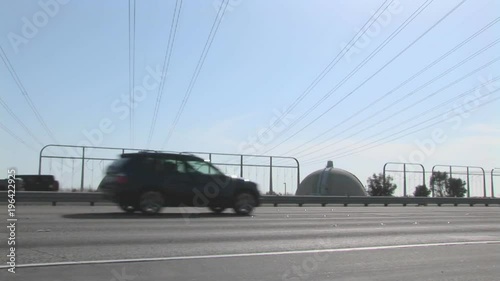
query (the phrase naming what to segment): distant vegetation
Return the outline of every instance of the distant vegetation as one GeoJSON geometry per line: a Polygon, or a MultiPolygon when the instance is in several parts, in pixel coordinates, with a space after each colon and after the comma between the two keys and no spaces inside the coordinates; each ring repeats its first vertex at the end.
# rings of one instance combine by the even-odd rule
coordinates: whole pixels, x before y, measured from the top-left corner
{"type": "Polygon", "coordinates": [[[434,192],[436,197],[464,197],[468,190],[465,188],[466,182],[461,179],[457,178],[449,178],[447,172],[433,172],[430,180],[431,188],[434,192]]]}
{"type": "Polygon", "coordinates": [[[415,188],[414,195],[416,197],[427,197],[431,194],[431,190],[424,185],[420,185],[415,188]]]}
{"type": "Polygon", "coordinates": [[[373,174],[367,181],[367,191],[369,195],[374,196],[392,196],[397,187],[397,185],[392,182],[393,178],[390,176],[386,176],[384,181],[384,177],[382,173],[377,174],[379,175],[373,174]]]}

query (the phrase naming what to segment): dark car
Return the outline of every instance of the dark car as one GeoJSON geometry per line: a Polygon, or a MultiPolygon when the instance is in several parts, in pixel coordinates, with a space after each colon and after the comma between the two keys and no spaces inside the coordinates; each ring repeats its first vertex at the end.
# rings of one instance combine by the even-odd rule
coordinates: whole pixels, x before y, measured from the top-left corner
{"type": "Polygon", "coordinates": [[[0,180],[0,191],[12,190],[19,191],[24,191],[24,183],[22,179],[16,177],[13,183],[11,178],[9,182],[9,178],[0,180]],[[10,185],[10,189],[9,187],[10,185]]]}
{"type": "Polygon", "coordinates": [[[227,176],[212,164],[194,155],[169,153],[141,152],[138,153],[122,154],[120,159],[113,162],[106,171],[106,175],[100,184],[98,190],[104,194],[105,198],[117,203],[124,211],[132,213],[138,210],[146,214],[156,214],[164,207],[180,207],[184,206],[207,207],[217,214],[228,208],[233,208],[238,215],[249,215],[255,207],[260,205],[260,195],[256,183],[241,179],[227,176]]]}
{"type": "Polygon", "coordinates": [[[26,191],[59,191],[59,183],[53,175],[16,175],[16,178],[22,179],[23,185],[23,189],[26,191]]]}

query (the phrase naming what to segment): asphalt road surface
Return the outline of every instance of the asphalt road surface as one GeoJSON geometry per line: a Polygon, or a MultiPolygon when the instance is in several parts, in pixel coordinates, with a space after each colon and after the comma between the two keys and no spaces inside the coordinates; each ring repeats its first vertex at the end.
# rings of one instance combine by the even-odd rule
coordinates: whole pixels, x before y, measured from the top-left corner
{"type": "MultiPolygon", "coordinates": [[[[500,207],[260,207],[251,217],[238,217],[229,211],[216,216],[204,209],[189,209],[167,208],[157,217],[145,217],[139,214],[128,215],[121,212],[114,206],[21,206],[17,209],[16,242],[16,274],[8,273],[6,264],[8,251],[6,227],[1,227],[0,262],[0,280],[112,280],[116,281],[141,280],[358,280],[500,280],[500,207]]],[[[6,214],[0,214],[0,219],[7,225],[6,214]]]]}

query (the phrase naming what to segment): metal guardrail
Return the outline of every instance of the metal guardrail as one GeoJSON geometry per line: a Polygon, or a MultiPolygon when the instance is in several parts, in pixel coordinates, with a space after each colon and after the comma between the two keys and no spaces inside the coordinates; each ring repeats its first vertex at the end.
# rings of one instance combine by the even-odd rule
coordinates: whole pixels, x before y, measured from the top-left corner
{"type": "Polygon", "coordinates": [[[422,164],[418,163],[400,162],[388,162],[384,164],[383,169],[383,181],[386,182],[386,172],[398,172],[400,171],[388,170],[387,171],[387,166],[390,165],[402,165],[403,167],[403,196],[407,196],[407,167],[410,166],[419,166],[422,170],[422,179],[423,177],[422,184],[424,186],[426,186],[426,178],[425,174],[426,174],[425,168],[422,164]]]}
{"type": "MultiPolygon", "coordinates": [[[[334,204],[347,206],[351,204],[354,205],[382,205],[386,206],[391,205],[435,205],[439,206],[444,205],[483,205],[487,206],[492,205],[500,205],[500,198],[461,198],[439,197],[381,197],[359,196],[345,197],[347,196],[262,196],[261,199],[262,204],[270,204],[275,206],[282,205],[296,205],[301,206],[305,204],[317,204],[323,206],[334,204]]],[[[16,202],[23,203],[50,203],[54,206],[59,202],[88,203],[93,206],[96,203],[103,203],[108,201],[103,199],[101,193],[55,192],[21,192],[16,193],[16,202]]],[[[3,191],[0,194],[0,202],[7,202],[7,192],[3,191]]]]}
{"type": "MultiPolygon", "coordinates": [[[[295,185],[300,186],[300,164],[297,158],[292,157],[268,155],[238,154],[209,152],[193,152],[187,151],[183,152],[165,151],[156,151],[152,150],[115,147],[85,146],[53,144],[50,144],[42,147],[39,153],[38,174],[42,174],[42,164],[44,159],[54,159],[78,161],[81,165],[80,172],[80,191],[83,192],[86,180],[85,173],[85,165],[86,161],[114,161],[118,157],[88,157],[89,151],[95,150],[98,151],[111,151],[122,154],[130,152],[138,152],[142,151],[181,154],[190,154],[206,156],[214,165],[221,166],[237,167],[239,170],[239,176],[244,178],[244,171],[251,167],[269,168],[269,175],[268,184],[270,193],[273,193],[273,169],[279,168],[286,169],[294,169],[296,173],[295,185]],[[232,157],[237,162],[213,162],[213,157],[232,157]],[[64,149],[64,153],[46,155],[45,152],[55,148],[64,149]],[[252,164],[248,159],[257,159],[266,160],[266,164],[252,164]],[[293,161],[294,164],[276,164],[277,159],[281,161],[286,160],[293,161]],[[75,154],[78,156],[70,156],[75,154]]],[[[71,166],[72,174],[74,174],[74,166],[71,166]]],[[[61,161],[61,170],[63,165],[61,161]]],[[[93,167],[92,170],[92,178],[93,176],[93,167]]]]}
{"type": "MultiPolygon", "coordinates": [[[[432,168],[432,172],[434,175],[434,173],[438,167],[444,167],[448,169],[449,169],[449,177],[452,178],[453,176],[453,168],[464,168],[466,169],[466,173],[467,179],[466,178],[467,192],[467,197],[470,197],[470,169],[476,169],[481,170],[483,179],[483,194],[485,198],[487,195],[486,178],[486,174],[484,168],[476,166],[451,165],[434,165],[432,168]]],[[[434,192],[434,188],[431,187],[433,197],[435,196],[434,192]]],[[[494,190],[492,186],[492,196],[494,196],[494,190]]]]}

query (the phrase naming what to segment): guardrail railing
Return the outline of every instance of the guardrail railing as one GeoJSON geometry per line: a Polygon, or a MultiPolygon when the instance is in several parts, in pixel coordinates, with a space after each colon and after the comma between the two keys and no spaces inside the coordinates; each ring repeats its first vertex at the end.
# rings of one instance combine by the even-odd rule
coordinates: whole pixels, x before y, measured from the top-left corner
{"type": "MultiPolygon", "coordinates": [[[[330,205],[363,205],[367,206],[372,205],[382,205],[386,206],[391,205],[435,205],[439,206],[444,205],[467,205],[471,206],[478,205],[500,205],[500,198],[462,198],[440,197],[396,197],[344,196],[262,196],[261,199],[262,204],[269,204],[274,206],[293,205],[301,206],[307,204],[315,204],[323,206],[330,205]]],[[[21,203],[50,203],[54,206],[59,202],[88,203],[93,206],[96,203],[110,202],[102,198],[102,193],[94,192],[87,193],[69,192],[16,192],[16,202],[21,203]]],[[[0,202],[7,202],[7,192],[0,192],[0,202]]]]}
{"type": "Polygon", "coordinates": [[[86,186],[91,190],[96,182],[94,179],[94,162],[99,161],[98,166],[102,165],[101,172],[104,173],[104,161],[109,162],[116,160],[120,154],[143,151],[176,153],[187,154],[194,154],[210,161],[220,168],[234,168],[239,176],[248,178],[262,186],[268,186],[270,194],[274,193],[272,189],[279,185],[288,183],[290,189],[297,189],[300,184],[300,163],[296,158],[283,156],[265,155],[240,154],[209,152],[191,152],[155,151],[144,149],[139,149],[115,147],[85,146],[50,144],[45,146],[40,150],[38,164],[38,174],[41,174],[44,169],[44,160],[48,160],[48,174],[54,175],[60,182],[61,186],[79,187],[82,193],[86,186]],[[65,165],[65,160],[71,161],[71,165],[66,163],[68,174],[71,174],[70,185],[64,179],[63,172],[65,165]],[[261,168],[263,178],[262,182],[257,179],[257,170],[261,168]],[[290,172],[290,176],[281,178],[280,172],[286,173],[290,172]],[[56,161],[61,161],[61,164],[51,163],[52,160],[56,161]],[[250,171],[250,170],[255,172],[255,179],[250,171]],[[76,176],[78,184],[73,183],[76,176]],[[91,169],[89,165],[89,160],[92,164],[91,169]],[[281,161],[285,163],[277,163],[281,161]]]}

